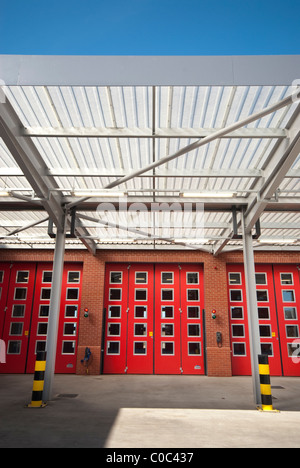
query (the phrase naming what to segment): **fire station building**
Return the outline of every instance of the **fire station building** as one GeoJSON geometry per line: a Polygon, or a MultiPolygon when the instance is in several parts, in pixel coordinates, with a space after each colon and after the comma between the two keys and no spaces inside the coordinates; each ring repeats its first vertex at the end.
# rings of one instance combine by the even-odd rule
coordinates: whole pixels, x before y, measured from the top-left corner
{"type": "Polygon", "coordinates": [[[86,57],[0,56],[1,83],[0,98],[0,338],[5,346],[6,359],[0,365],[0,373],[33,373],[37,352],[46,351],[55,373],[92,374],[170,374],[220,376],[253,375],[257,354],[268,354],[271,376],[300,376],[300,178],[300,133],[300,56],[218,57],[86,57]]]}

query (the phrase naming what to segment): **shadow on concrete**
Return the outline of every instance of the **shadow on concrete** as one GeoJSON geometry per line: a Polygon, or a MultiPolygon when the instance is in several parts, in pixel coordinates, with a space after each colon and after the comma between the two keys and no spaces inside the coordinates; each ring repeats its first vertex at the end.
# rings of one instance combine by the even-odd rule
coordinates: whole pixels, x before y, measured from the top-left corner
{"type": "MultiPolygon", "coordinates": [[[[33,375],[0,375],[0,409],[1,413],[0,448],[28,447],[51,448],[99,448],[104,447],[120,409],[125,408],[209,409],[222,410],[256,410],[253,399],[251,377],[216,378],[192,376],[165,376],[109,375],[93,376],[55,375],[53,398],[44,409],[29,409],[24,406],[31,401],[33,375]]],[[[281,411],[300,411],[299,393],[300,389],[300,378],[272,378],[271,382],[273,387],[274,406],[281,411]]]]}

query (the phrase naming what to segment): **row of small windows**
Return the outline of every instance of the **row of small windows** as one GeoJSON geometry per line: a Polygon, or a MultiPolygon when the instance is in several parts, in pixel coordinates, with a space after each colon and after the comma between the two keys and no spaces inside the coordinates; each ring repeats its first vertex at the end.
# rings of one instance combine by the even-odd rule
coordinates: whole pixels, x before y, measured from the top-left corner
{"type": "MultiPolygon", "coordinates": [[[[28,288],[26,288],[16,287],[14,293],[14,300],[26,300],[27,298],[27,294],[28,288]]],[[[79,296],[79,288],[67,288],[66,293],[66,300],[78,300],[79,296]]],[[[51,294],[51,288],[41,288],[41,291],[40,300],[50,300],[51,294]]]]}
{"type": "MultiPolygon", "coordinates": [[[[29,281],[29,276],[30,272],[26,270],[24,271],[21,270],[16,272],[16,279],[15,283],[17,284],[24,283],[28,283],[29,281]]],[[[69,283],[80,283],[80,272],[78,271],[70,271],[68,272],[67,281],[69,283]]],[[[42,283],[52,283],[52,271],[43,271],[42,276],[42,283]]],[[[0,271],[0,283],[3,283],[4,277],[4,271],[0,271]]]]}
{"type": "MultiPolygon", "coordinates": [[[[175,356],[175,342],[161,342],[161,355],[164,356],[175,356]]],[[[147,355],[147,342],[143,341],[133,341],[133,355],[147,355]]],[[[119,341],[107,341],[106,355],[120,355],[120,349],[121,345],[119,341]]],[[[188,355],[192,356],[193,355],[201,355],[201,342],[188,342],[188,355]]]]}
{"type": "MultiPolygon", "coordinates": [[[[107,336],[121,336],[121,323],[109,323],[108,326],[107,336]]],[[[187,329],[188,337],[201,337],[201,329],[199,324],[188,324],[187,329]]],[[[175,336],[174,333],[174,324],[165,323],[161,325],[161,337],[167,336],[171,336],[171,337],[175,336]]],[[[135,323],[134,326],[134,336],[147,336],[147,324],[143,323],[135,323]]]]}
{"type": "MultiPolygon", "coordinates": [[[[135,284],[148,284],[148,272],[135,272],[135,284]]],[[[174,284],[174,272],[161,272],[161,284],[174,284]]],[[[110,284],[122,284],[123,280],[123,272],[110,272],[110,284]]],[[[199,272],[186,272],[186,280],[187,284],[199,284],[199,272]]]]}
{"type": "MultiPolygon", "coordinates": [[[[297,308],[295,307],[285,307],[283,308],[284,316],[285,320],[296,320],[298,319],[297,314],[297,308]]],[[[238,307],[234,306],[232,307],[231,308],[231,319],[233,320],[237,320],[244,319],[244,311],[243,307],[238,306],[238,307]]],[[[258,316],[260,320],[270,320],[270,308],[268,307],[258,307],[258,316]]]]}
{"type": "MultiPolygon", "coordinates": [[[[122,288],[109,288],[109,301],[122,301],[122,288]]],[[[134,293],[134,297],[135,301],[147,301],[148,295],[148,289],[135,289],[134,293]]],[[[161,289],[161,301],[174,301],[174,289],[169,288],[167,289],[161,289]]],[[[200,298],[200,293],[199,289],[187,289],[187,301],[192,301],[199,302],[200,298]]]]}
{"type": "MultiPolygon", "coordinates": [[[[23,334],[24,323],[22,322],[12,322],[10,325],[10,336],[22,336],[23,334]]],[[[63,335],[66,336],[71,335],[76,336],[77,330],[77,323],[66,323],[64,324],[63,335]]],[[[47,335],[48,329],[48,323],[44,322],[42,322],[37,324],[37,334],[38,336],[47,335]]]]}
{"type": "MultiPolygon", "coordinates": [[[[230,290],[230,301],[233,302],[243,302],[243,294],[242,290],[236,289],[232,290],[230,290]]],[[[285,302],[295,302],[295,291],[293,290],[282,290],[282,301],[285,302]]],[[[269,302],[269,299],[268,290],[256,290],[257,300],[259,302],[269,302]]]]}
{"type": "MultiPolygon", "coordinates": [[[[161,319],[174,319],[174,306],[162,306],[161,311],[161,319]]],[[[187,317],[190,319],[200,319],[200,307],[196,306],[187,306],[187,317]]],[[[148,312],[147,306],[140,305],[134,307],[134,318],[147,318],[147,310],[148,312]]],[[[121,318],[121,306],[114,305],[109,307],[108,314],[109,318],[117,318],[115,319],[121,318]]]]}
{"type": "MultiPolygon", "coordinates": [[[[246,348],[246,343],[236,342],[237,343],[232,343],[233,352],[233,356],[244,357],[248,356],[247,355],[246,348]]],[[[287,343],[288,356],[292,358],[296,355],[297,356],[299,355],[300,345],[299,343],[287,343]]],[[[261,343],[261,354],[267,355],[271,357],[274,356],[273,349],[273,344],[271,343],[261,343]]]]}
{"type": "MultiPolygon", "coordinates": [[[[236,338],[238,337],[242,338],[245,337],[245,328],[243,324],[235,324],[231,326],[232,333],[232,337],[236,338]]],[[[289,338],[298,338],[299,336],[299,330],[298,325],[287,325],[285,326],[286,330],[286,337],[289,338]]],[[[271,325],[259,325],[260,337],[265,338],[272,337],[272,334],[271,325]]]]}
{"type": "MultiPolygon", "coordinates": [[[[21,355],[22,341],[18,340],[9,340],[8,343],[7,350],[7,354],[10,355],[21,355]]],[[[65,355],[75,355],[76,345],[76,341],[63,341],[62,344],[62,354],[65,355]]],[[[46,341],[38,341],[37,340],[36,345],[35,353],[40,352],[42,352],[46,350],[46,341]]]]}
{"type": "MultiPolygon", "coordinates": [[[[282,285],[292,285],[294,284],[293,279],[293,273],[280,273],[281,286],[282,285]]],[[[229,273],[229,284],[232,285],[241,285],[242,283],[242,277],[241,273],[229,273]]],[[[267,285],[267,274],[265,273],[255,273],[256,283],[258,285],[267,285]]]]}
{"type": "MultiPolygon", "coordinates": [[[[12,310],[12,317],[17,318],[25,317],[25,313],[26,305],[24,305],[14,304],[12,310]]],[[[64,313],[65,318],[77,318],[78,312],[78,305],[66,305],[65,310],[65,315],[64,313]]],[[[39,310],[39,317],[48,317],[49,315],[50,305],[42,304],[41,303],[39,310]]]]}

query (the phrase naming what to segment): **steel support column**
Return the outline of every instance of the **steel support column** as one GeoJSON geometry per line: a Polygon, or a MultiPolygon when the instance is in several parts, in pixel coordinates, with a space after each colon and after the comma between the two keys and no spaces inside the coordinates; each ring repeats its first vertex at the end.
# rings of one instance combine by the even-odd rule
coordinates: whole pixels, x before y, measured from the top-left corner
{"type": "Polygon", "coordinates": [[[254,401],[256,405],[260,405],[261,403],[260,381],[259,374],[258,357],[261,353],[258,312],[256,290],[255,269],[253,245],[252,233],[247,233],[246,229],[244,213],[242,215],[243,245],[243,249],[246,287],[247,300],[248,320],[249,329],[250,347],[251,361],[254,401]]]}
{"type": "Polygon", "coordinates": [[[48,401],[52,399],[52,391],[55,368],[58,328],[59,322],[61,295],[62,281],[64,261],[66,230],[61,231],[57,229],[54,258],[50,305],[47,340],[46,349],[47,353],[45,377],[43,397],[43,401],[48,401]]]}

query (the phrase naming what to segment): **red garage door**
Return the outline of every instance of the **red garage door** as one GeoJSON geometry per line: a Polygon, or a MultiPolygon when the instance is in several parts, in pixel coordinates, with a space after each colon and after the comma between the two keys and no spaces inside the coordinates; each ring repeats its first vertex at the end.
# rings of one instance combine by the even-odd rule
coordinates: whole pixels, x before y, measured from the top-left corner
{"type": "MultiPolygon", "coordinates": [[[[297,358],[300,357],[299,324],[298,312],[299,306],[299,273],[296,265],[255,265],[256,281],[256,289],[261,347],[261,354],[268,354],[271,376],[300,376],[300,366],[297,358]]],[[[243,265],[228,265],[227,269],[228,279],[228,297],[230,309],[231,342],[232,354],[232,367],[233,375],[251,375],[251,366],[248,319],[244,269],[243,265]]]]}
{"type": "Polygon", "coordinates": [[[161,264],[156,265],[142,264],[108,264],[106,271],[105,306],[107,312],[105,338],[104,373],[163,374],[204,374],[204,359],[202,318],[203,298],[203,275],[202,266],[196,265],[161,264]]]}
{"type": "MultiPolygon", "coordinates": [[[[46,350],[47,337],[52,278],[52,263],[16,263],[11,265],[5,264],[0,265],[0,283],[1,293],[0,326],[1,338],[6,344],[6,364],[0,364],[0,373],[33,373],[35,368],[36,352],[46,350]]],[[[67,263],[64,267],[57,347],[56,373],[76,373],[76,358],[81,288],[82,265],[77,263],[67,263]]]]}

